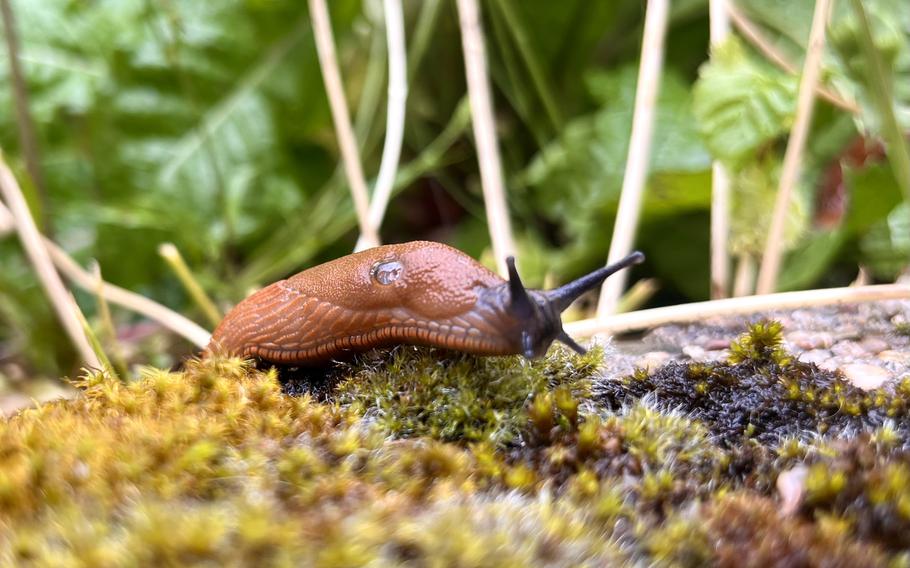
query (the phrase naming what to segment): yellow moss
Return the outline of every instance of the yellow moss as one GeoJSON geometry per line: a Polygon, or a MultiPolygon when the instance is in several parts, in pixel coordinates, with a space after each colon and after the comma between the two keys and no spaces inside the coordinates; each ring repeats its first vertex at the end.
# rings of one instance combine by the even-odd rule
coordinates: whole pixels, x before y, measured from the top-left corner
{"type": "Polygon", "coordinates": [[[691,416],[666,412],[640,402],[609,412],[593,407],[589,387],[598,363],[596,357],[577,358],[564,352],[530,365],[510,358],[485,360],[460,356],[448,359],[420,350],[397,355],[378,369],[357,366],[339,390],[341,402],[284,396],[275,371],[260,371],[240,359],[190,360],[180,373],[145,368],[137,382],[125,384],[103,374],[90,374],[77,381],[84,395],[76,400],[48,404],[0,422],[0,565],[363,565],[489,566],[711,563],[719,559],[704,542],[736,542],[723,522],[699,529],[700,518],[743,518],[742,534],[774,526],[764,513],[715,503],[734,492],[765,503],[773,492],[771,466],[811,461],[806,501],[826,523],[794,522],[807,542],[830,542],[863,525],[843,511],[874,515],[886,510],[881,526],[899,526],[910,517],[908,462],[888,460],[903,451],[903,434],[887,423],[867,444],[875,455],[830,468],[840,454],[834,447],[783,442],[776,458],[764,458],[757,443],[730,448],[717,445],[704,424],[691,416]],[[850,494],[851,484],[862,477],[862,486],[850,494]]]}

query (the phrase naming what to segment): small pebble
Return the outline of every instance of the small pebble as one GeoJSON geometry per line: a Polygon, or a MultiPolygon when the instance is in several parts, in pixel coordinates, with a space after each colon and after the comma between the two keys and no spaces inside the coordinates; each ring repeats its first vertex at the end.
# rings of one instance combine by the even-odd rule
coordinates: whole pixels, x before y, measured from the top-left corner
{"type": "Polygon", "coordinates": [[[785,335],[787,341],[796,347],[803,350],[820,349],[826,349],[831,347],[834,343],[834,339],[832,333],[809,331],[794,331],[785,335]]]}
{"type": "Polygon", "coordinates": [[[780,323],[784,326],[784,329],[792,328],[797,327],[794,325],[798,318],[791,314],[777,313],[772,316],[771,320],[772,319],[780,323]]]}
{"type": "Polygon", "coordinates": [[[862,338],[865,333],[864,329],[848,322],[831,322],[836,325],[837,337],[844,339],[853,339],[862,338]]]}
{"type": "Polygon", "coordinates": [[[715,338],[709,340],[705,342],[704,347],[707,350],[712,351],[716,351],[726,349],[730,346],[730,340],[722,338],[715,338]]]}
{"type": "Polygon", "coordinates": [[[794,514],[798,511],[804,500],[806,479],[808,474],[808,468],[804,466],[797,466],[792,469],[781,472],[777,479],[776,486],[782,502],[780,511],[782,515],[789,516],[794,514]]]}
{"type": "Polygon", "coordinates": [[[863,346],[856,342],[852,341],[840,341],[832,346],[831,350],[834,355],[845,358],[860,358],[868,354],[867,353],[863,346]]]}
{"type": "Polygon", "coordinates": [[[799,354],[798,358],[801,362],[808,363],[815,363],[816,365],[820,365],[832,359],[833,355],[828,349],[813,349],[799,354]]]}
{"type": "Polygon", "coordinates": [[[878,359],[887,362],[899,364],[910,364],[910,352],[893,350],[885,350],[878,353],[878,359]]]}
{"type": "Polygon", "coordinates": [[[15,414],[22,409],[33,405],[33,399],[29,397],[16,393],[0,395],[0,417],[9,417],[15,414]]]}
{"type": "Polygon", "coordinates": [[[649,372],[651,372],[664,365],[670,360],[671,354],[665,351],[654,351],[644,354],[638,362],[638,365],[649,372]]]}
{"type": "Polygon", "coordinates": [[[706,351],[705,349],[699,346],[695,345],[690,345],[683,347],[682,352],[687,356],[694,361],[702,361],[705,359],[706,351]]]}
{"type": "Polygon", "coordinates": [[[849,381],[856,387],[866,390],[872,390],[877,388],[892,378],[892,374],[885,369],[875,365],[859,363],[855,363],[842,366],[841,368],[849,381]]]}
{"type": "Polygon", "coordinates": [[[860,344],[868,353],[877,354],[888,349],[890,346],[884,339],[874,336],[869,336],[862,340],[860,344]]]}

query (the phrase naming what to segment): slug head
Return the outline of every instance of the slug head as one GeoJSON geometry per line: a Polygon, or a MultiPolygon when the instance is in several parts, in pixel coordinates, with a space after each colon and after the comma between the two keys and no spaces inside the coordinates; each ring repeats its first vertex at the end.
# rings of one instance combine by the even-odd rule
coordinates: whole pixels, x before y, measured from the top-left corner
{"type": "Polygon", "coordinates": [[[643,262],[645,258],[643,253],[636,251],[615,263],[599,269],[561,287],[549,291],[527,290],[524,286],[516,269],[514,257],[508,257],[507,262],[509,273],[508,289],[509,293],[509,314],[518,322],[521,335],[521,354],[530,359],[543,356],[553,341],[559,340],[580,354],[584,354],[586,350],[569,336],[563,329],[560,315],[576,299],[584,293],[602,284],[607,277],[622,269],[643,262]]]}

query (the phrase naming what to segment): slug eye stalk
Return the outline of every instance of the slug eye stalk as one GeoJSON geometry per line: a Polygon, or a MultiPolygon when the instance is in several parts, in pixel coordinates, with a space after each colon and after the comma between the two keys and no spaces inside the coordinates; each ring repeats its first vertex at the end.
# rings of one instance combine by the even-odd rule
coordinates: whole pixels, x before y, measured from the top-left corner
{"type": "Polygon", "coordinates": [[[506,259],[509,275],[509,310],[512,316],[521,323],[521,344],[522,354],[527,358],[532,359],[543,355],[553,341],[560,341],[582,355],[587,351],[569,336],[563,329],[560,314],[584,293],[599,286],[611,275],[621,270],[643,262],[646,258],[642,252],[635,251],[619,261],[594,271],[556,289],[546,291],[526,290],[515,267],[515,258],[510,256],[506,259]]]}

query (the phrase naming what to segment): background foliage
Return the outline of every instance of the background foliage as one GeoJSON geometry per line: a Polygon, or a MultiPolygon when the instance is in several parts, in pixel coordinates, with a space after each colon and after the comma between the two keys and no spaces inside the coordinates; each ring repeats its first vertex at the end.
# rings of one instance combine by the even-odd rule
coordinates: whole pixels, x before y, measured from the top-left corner
{"type": "MultiPolygon", "coordinates": [[[[199,317],[156,252],[160,242],[175,242],[209,292],[226,308],[253,288],[352,249],[356,233],[304,2],[285,0],[95,0],[14,0],[33,119],[37,123],[46,199],[28,182],[18,140],[7,64],[0,69],[0,145],[24,183],[36,215],[52,222],[43,228],[82,262],[98,258],[106,279],[199,317]]],[[[599,265],[606,256],[626,158],[643,14],[640,0],[609,2],[500,0],[482,5],[513,220],[529,283],[567,279],[599,265]]],[[[638,241],[650,260],[637,274],[658,277],[662,289],[655,303],[702,299],[707,296],[711,159],[721,159],[733,173],[735,200],[731,251],[742,256],[759,253],[795,104],[797,78],[778,69],[743,41],[729,41],[709,64],[706,1],[674,1],[645,208],[638,241]]],[[[854,278],[857,264],[869,265],[878,279],[894,279],[910,254],[910,213],[886,159],[844,154],[860,135],[874,141],[882,126],[871,100],[857,24],[847,2],[839,2],[832,23],[823,79],[863,107],[856,116],[819,101],[800,189],[787,232],[792,251],[781,279],[784,288],[842,284],[854,278]],[[826,196],[848,201],[847,209],[823,216],[826,196]],[[842,184],[827,177],[843,161],[842,184]]],[[[419,238],[443,240],[484,259],[488,245],[467,104],[455,5],[447,0],[405,1],[410,85],[402,166],[383,236],[389,242],[419,238]]],[[[333,0],[331,10],[344,78],[368,175],[377,173],[384,126],[386,55],[379,1],[333,0]]],[[[72,355],[14,238],[0,240],[0,361],[46,375],[72,371],[72,355]]],[[[910,11],[900,9],[901,0],[867,1],[878,55],[885,63],[899,121],[910,127],[910,11]]],[[[811,18],[812,1],[752,0],[740,6],[796,65],[800,64],[811,18]]],[[[148,333],[129,314],[117,313],[126,344],[148,333]]],[[[176,353],[186,347],[155,344],[146,356],[176,353]]],[[[91,314],[95,300],[80,294],[79,301],[91,314]]]]}

